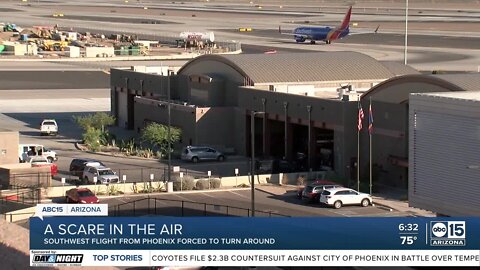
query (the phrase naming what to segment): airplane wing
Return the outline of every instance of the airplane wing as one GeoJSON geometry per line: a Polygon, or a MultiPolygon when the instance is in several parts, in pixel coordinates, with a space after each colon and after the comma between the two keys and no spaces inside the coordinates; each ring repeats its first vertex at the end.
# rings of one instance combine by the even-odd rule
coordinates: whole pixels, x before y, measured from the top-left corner
{"type": "Polygon", "coordinates": [[[380,25],[378,25],[373,31],[371,30],[366,30],[358,31],[354,29],[349,28],[351,29],[350,30],[349,35],[366,34],[377,34],[380,27],[380,25]]]}

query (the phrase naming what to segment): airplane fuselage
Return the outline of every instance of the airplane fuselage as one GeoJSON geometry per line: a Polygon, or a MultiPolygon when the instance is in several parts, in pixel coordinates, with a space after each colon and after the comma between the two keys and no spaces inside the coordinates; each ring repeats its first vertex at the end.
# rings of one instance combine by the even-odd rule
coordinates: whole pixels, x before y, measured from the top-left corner
{"type": "Polygon", "coordinates": [[[326,27],[299,27],[293,30],[294,37],[297,42],[303,42],[307,40],[311,40],[312,42],[317,41],[324,41],[329,44],[332,40],[341,39],[349,34],[349,28],[342,29],[326,27]]]}

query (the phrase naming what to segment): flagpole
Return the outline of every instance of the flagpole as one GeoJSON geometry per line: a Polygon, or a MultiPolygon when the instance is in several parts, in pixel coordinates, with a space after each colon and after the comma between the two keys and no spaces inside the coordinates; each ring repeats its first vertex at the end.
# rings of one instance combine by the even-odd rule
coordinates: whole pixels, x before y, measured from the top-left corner
{"type": "Polygon", "coordinates": [[[369,103],[369,143],[369,147],[370,157],[369,164],[370,162],[369,169],[369,173],[370,189],[370,193],[368,194],[372,195],[372,139],[373,123],[371,123],[371,122],[373,118],[372,114],[373,114],[371,107],[371,98],[370,96],[369,103]]]}
{"type": "MultiPolygon", "coordinates": [[[[360,126],[358,126],[357,129],[357,191],[361,192],[360,191],[360,151],[360,126]]],[[[360,96],[357,97],[358,101],[358,110],[357,114],[361,113],[360,112],[360,96]]],[[[361,124],[360,120],[361,122],[360,116],[358,116],[359,125],[361,124]]]]}
{"type": "Polygon", "coordinates": [[[360,136],[360,132],[358,128],[357,129],[357,191],[361,192],[360,191],[360,174],[359,176],[360,170],[360,136]]]}

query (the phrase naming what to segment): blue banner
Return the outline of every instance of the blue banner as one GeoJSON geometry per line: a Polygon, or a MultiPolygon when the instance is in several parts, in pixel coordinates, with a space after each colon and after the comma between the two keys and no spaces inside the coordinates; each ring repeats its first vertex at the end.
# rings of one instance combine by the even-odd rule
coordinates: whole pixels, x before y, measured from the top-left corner
{"type": "Polygon", "coordinates": [[[450,249],[469,250],[480,250],[480,218],[335,218],[331,217],[285,218],[200,217],[189,218],[157,217],[46,217],[42,219],[34,217],[30,219],[30,250],[254,250],[422,250],[450,249]]]}

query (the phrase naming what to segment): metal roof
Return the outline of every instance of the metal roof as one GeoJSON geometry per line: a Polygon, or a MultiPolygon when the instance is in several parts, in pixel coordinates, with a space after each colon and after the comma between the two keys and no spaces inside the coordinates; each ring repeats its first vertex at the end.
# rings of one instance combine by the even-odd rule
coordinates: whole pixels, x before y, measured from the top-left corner
{"type": "Polygon", "coordinates": [[[355,81],[384,80],[395,76],[397,74],[391,71],[388,67],[371,57],[367,55],[355,52],[304,52],[300,53],[257,54],[223,55],[206,55],[198,57],[192,60],[179,70],[180,75],[183,69],[190,65],[204,61],[218,61],[229,65],[255,84],[305,82],[355,81]]]}
{"type": "Polygon", "coordinates": [[[410,66],[400,62],[386,61],[380,61],[381,65],[382,64],[391,72],[396,76],[406,75],[411,74],[420,74],[420,72],[410,66]]]}
{"type": "Polygon", "coordinates": [[[465,90],[466,91],[480,91],[480,73],[468,73],[464,74],[442,74],[430,75],[436,78],[440,79],[455,85],[465,90]]]}
{"type": "Polygon", "coordinates": [[[394,77],[378,84],[362,95],[362,99],[371,98],[375,100],[393,103],[398,103],[407,102],[409,94],[415,92],[419,93],[436,92],[449,92],[480,91],[480,73],[465,73],[461,74],[450,74],[432,75],[414,74],[394,77]],[[394,87],[404,84],[408,84],[411,83],[423,83],[433,86],[420,89],[408,87],[394,87]]]}
{"type": "Polygon", "coordinates": [[[426,96],[430,96],[435,97],[452,99],[461,100],[466,100],[478,102],[480,101],[480,92],[478,91],[466,91],[460,92],[456,91],[458,92],[448,92],[428,93],[417,93],[413,95],[426,96]]]}

